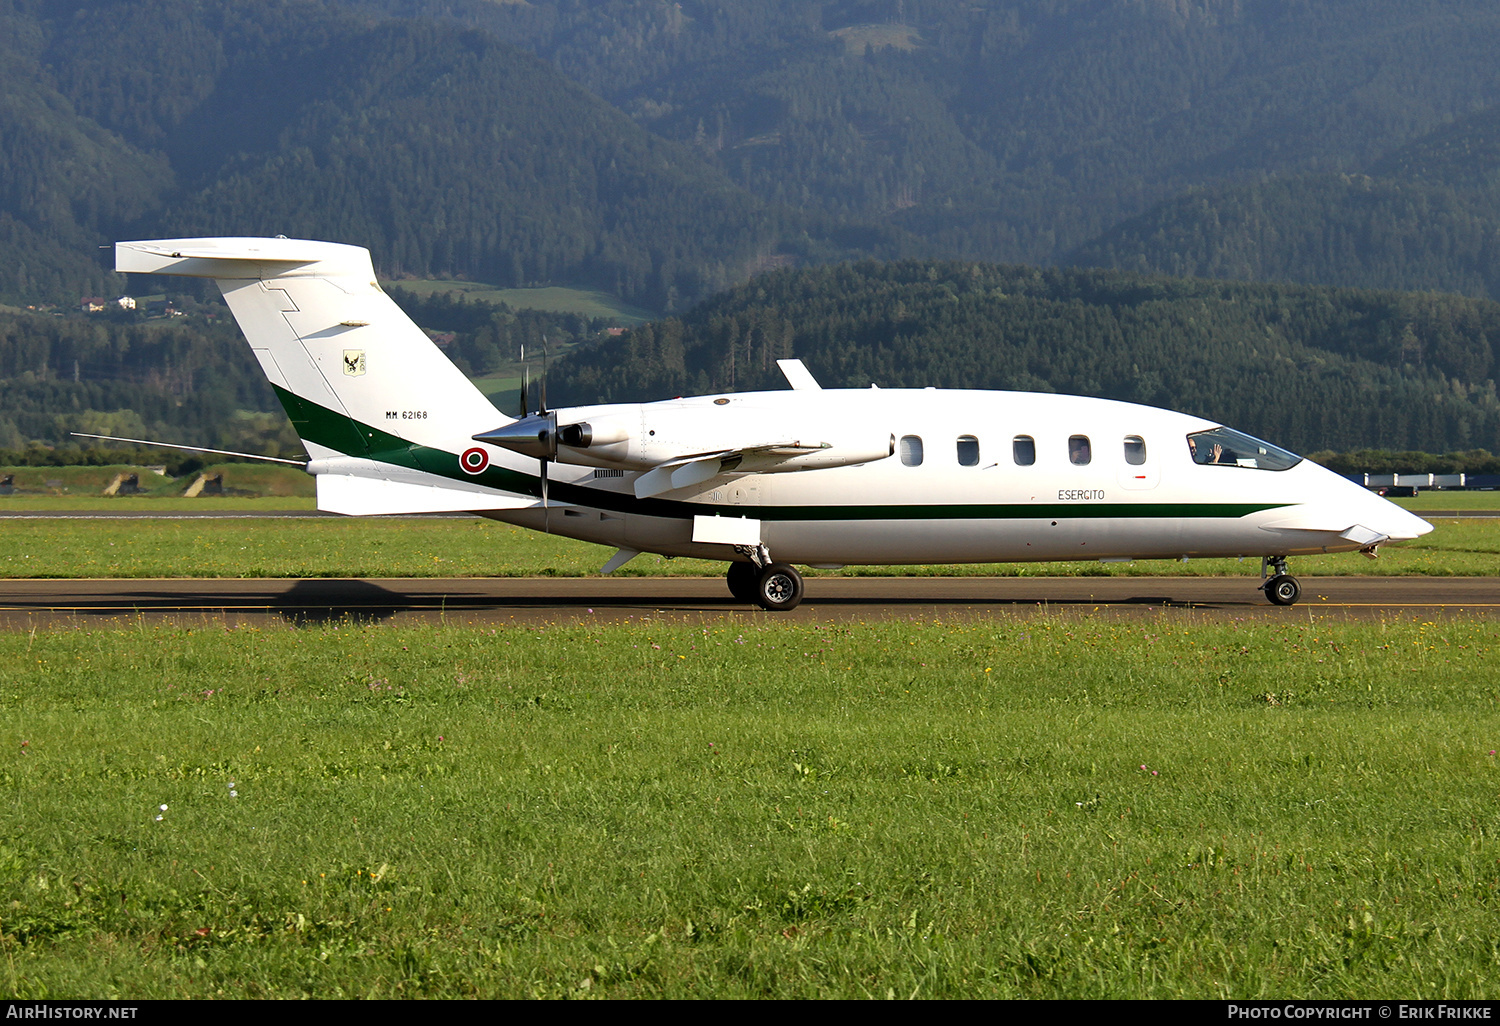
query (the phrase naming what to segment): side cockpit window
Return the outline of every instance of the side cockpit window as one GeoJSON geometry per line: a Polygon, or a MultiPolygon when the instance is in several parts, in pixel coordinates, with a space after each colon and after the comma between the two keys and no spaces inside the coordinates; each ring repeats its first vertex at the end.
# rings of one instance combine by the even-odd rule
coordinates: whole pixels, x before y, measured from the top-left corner
{"type": "Polygon", "coordinates": [[[1275,471],[1287,470],[1301,461],[1301,457],[1256,438],[1228,428],[1220,427],[1187,435],[1189,452],[1194,462],[1202,465],[1225,466],[1275,471]]]}

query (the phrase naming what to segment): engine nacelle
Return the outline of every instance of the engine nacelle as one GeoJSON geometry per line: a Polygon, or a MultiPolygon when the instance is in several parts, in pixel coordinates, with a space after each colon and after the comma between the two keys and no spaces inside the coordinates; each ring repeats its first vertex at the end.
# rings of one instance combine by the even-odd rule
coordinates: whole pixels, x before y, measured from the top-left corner
{"type": "MultiPolygon", "coordinates": [[[[564,425],[558,429],[558,462],[590,466],[618,467],[651,465],[642,454],[632,461],[631,444],[634,433],[630,421],[623,417],[607,415],[564,425]]],[[[637,417],[634,424],[640,424],[637,417]]]]}

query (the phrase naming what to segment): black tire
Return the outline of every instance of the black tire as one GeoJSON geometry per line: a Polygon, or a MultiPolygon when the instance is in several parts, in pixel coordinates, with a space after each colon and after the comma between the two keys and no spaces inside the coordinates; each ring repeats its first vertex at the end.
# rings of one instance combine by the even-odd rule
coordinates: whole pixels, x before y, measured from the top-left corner
{"type": "Polygon", "coordinates": [[[760,571],[752,562],[733,562],[729,565],[726,577],[729,590],[733,597],[742,602],[755,602],[760,571]]]}
{"type": "Polygon", "coordinates": [[[755,601],[763,608],[769,611],[786,611],[796,607],[801,601],[803,594],[803,582],[799,572],[787,564],[773,563],[760,573],[756,588],[755,601]]]}
{"type": "Polygon", "coordinates": [[[1265,594],[1272,603],[1282,606],[1290,606],[1296,603],[1300,597],[1300,585],[1296,578],[1288,574],[1282,574],[1273,577],[1267,581],[1264,587],[1265,594]]]}

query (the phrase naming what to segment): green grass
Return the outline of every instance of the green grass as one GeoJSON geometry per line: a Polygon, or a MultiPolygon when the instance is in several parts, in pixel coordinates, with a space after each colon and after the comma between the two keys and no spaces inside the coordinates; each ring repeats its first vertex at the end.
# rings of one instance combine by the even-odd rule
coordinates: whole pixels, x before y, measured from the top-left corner
{"type": "Polygon", "coordinates": [[[483,997],[1492,998],[1500,892],[1497,628],[1488,620],[1222,623],[1177,614],[1143,622],[1006,616],[951,623],[710,628],[668,624],[528,629],[394,628],[57,630],[0,635],[0,790],[8,824],[0,849],[0,974],[7,997],[483,997]]]}
{"type": "MultiPolygon", "coordinates": [[[[119,465],[100,467],[0,467],[0,478],[12,474],[19,494],[0,497],[0,508],[66,508],[52,505],[28,505],[43,499],[81,500],[99,494],[117,473],[137,474],[139,485],[151,499],[178,496],[196,476],[196,472],[177,479],[158,476],[142,467],[119,465]]],[[[205,468],[210,474],[225,474],[224,486],[240,492],[290,496],[313,496],[314,480],[298,467],[232,461],[205,468]]],[[[1392,499],[1395,504],[1419,513],[1424,510],[1500,509],[1500,491],[1425,491],[1415,497],[1392,499]]],[[[483,393],[499,401],[502,410],[514,414],[521,378],[519,362],[491,375],[470,379],[483,393]]],[[[530,369],[540,374],[540,362],[534,353],[530,369]]],[[[566,352],[572,345],[557,346],[557,353],[566,352]]]]}
{"type": "Polygon", "coordinates": [[[173,494],[161,497],[133,496],[40,496],[0,497],[0,515],[10,512],[43,511],[88,513],[105,511],[149,516],[155,513],[173,511],[260,511],[264,512],[307,511],[315,509],[314,496],[201,496],[189,499],[173,494]]]}
{"type": "MultiPolygon", "coordinates": [[[[164,520],[158,521],[0,520],[0,578],[43,577],[451,577],[589,576],[596,574],[614,550],[480,519],[337,519],[307,520],[164,520]]],[[[1352,553],[1295,558],[1291,567],[1298,575],[1489,576],[1500,572],[1500,521],[1455,519],[1440,521],[1434,533],[1416,541],[1384,547],[1377,561],[1352,553]]],[[[842,574],[861,576],[1258,576],[1260,560],[1204,559],[1187,562],[1156,560],[1104,564],[1099,562],[875,567],[852,567],[844,571],[806,571],[812,577],[842,574]]],[[[646,553],[615,572],[622,576],[719,576],[724,562],[664,558],[646,553]]],[[[181,500],[179,505],[196,509],[219,508],[214,500],[181,500]]],[[[112,509],[126,509],[125,500],[98,500],[112,509]]],[[[272,508],[289,500],[260,500],[272,508]]]]}
{"type": "Polygon", "coordinates": [[[916,30],[905,25],[885,24],[851,26],[831,31],[829,35],[842,41],[846,55],[863,56],[867,47],[877,50],[888,47],[906,51],[916,50],[922,39],[916,30]]]}
{"type": "Polygon", "coordinates": [[[137,476],[139,488],[148,496],[176,495],[190,483],[160,475],[141,467],[125,465],[103,466],[35,467],[14,467],[0,468],[0,477],[11,476],[16,493],[9,496],[0,496],[0,510],[42,498],[99,496],[115,477],[122,474],[137,476]]]}
{"type": "MultiPolygon", "coordinates": [[[[11,476],[17,493],[0,497],[0,513],[7,510],[116,508],[119,503],[140,504],[142,509],[168,509],[196,479],[199,473],[222,476],[222,486],[229,495],[203,496],[189,502],[226,502],[233,498],[250,499],[258,497],[311,499],[315,493],[315,480],[299,466],[236,462],[211,465],[178,478],[166,477],[137,466],[12,467],[0,469],[0,477],[11,476]],[[142,494],[103,496],[104,489],[119,475],[135,475],[142,494]]],[[[273,505],[262,508],[308,508],[312,506],[273,505]]]]}
{"type": "Polygon", "coordinates": [[[1402,507],[1419,513],[1424,510],[1472,510],[1500,508],[1500,491],[1435,491],[1430,490],[1421,492],[1417,496],[1406,498],[1394,498],[1389,500],[1402,507]]]}
{"type": "Polygon", "coordinates": [[[634,306],[604,291],[587,287],[566,287],[556,286],[506,289],[483,283],[441,280],[410,280],[384,283],[421,296],[452,291],[457,291],[474,300],[493,303],[502,302],[516,308],[558,313],[575,313],[586,317],[614,319],[623,325],[631,326],[655,319],[660,315],[646,309],[634,306]]]}

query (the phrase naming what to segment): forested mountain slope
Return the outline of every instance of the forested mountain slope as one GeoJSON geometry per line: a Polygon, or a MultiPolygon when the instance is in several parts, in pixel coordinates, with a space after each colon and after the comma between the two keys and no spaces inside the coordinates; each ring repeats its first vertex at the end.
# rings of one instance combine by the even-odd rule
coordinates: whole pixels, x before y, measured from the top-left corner
{"type": "MultiPolygon", "coordinates": [[[[1056,263],[1072,259],[1137,270],[1500,295],[1500,9],[1488,0],[1046,0],[529,0],[0,0],[0,301],[67,305],[127,288],[109,269],[108,243],[124,237],[282,233],[368,245],[383,276],[463,277],[502,285],[589,282],[659,311],[691,311],[564,362],[553,377],[576,398],[654,398],[697,389],[774,386],[773,357],[795,351],[832,383],[1031,387],[1110,395],[1194,410],[1299,447],[1497,448],[1493,306],[1455,297],[1152,280],[1107,274],[931,262],[935,257],[1056,263]],[[908,259],[766,275],[718,299],[713,293],[765,271],[854,258],[908,259]]],[[[188,429],[233,409],[263,411],[265,396],[235,380],[228,329],[206,328],[190,395],[181,391],[190,327],[119,324],[97,339],[85,321],[49,327],[14,314],[0,339],[0,440],[51,436],[87,414],[131,412],[148,428],[188,429]]],[[[484,312],[459,315],[450,350],[475,371],[494,364],[520,331],[484,312]]]]}
{"type": "Polygon", "coordinates": [[[483,0],[356,0],[365,9],[456,17],[532,50],[660,135],[693,145],[741,185],[767,200],[906,229],[929,241],[935,254],[1048,264],[1109,227],[1187,189],[1281,174],[1363,171],[1390,152],[1451,120],[1500,101],[1500,10],[1486,0],[1311,0],[1294,3],[1247,3],[1242,0],[987,0],[619,0],[606,4],[559,0],[496,4],[483,0]]]}
{"type": "Polygon", "coordinates": [[[1436,290],[1500,299],[1500,108],[1491,108],[1452,123],[1371,164],[1367,174],[1310,173],[1269,178],[1254,183],[1197,189],[1117,226],[1069,255],[1066,262],[1144,272],[1253,280],[1287,280],[1362,287],[1436,290]]]}
{"type": "MultiPolygon", "coordinates": [[[[453,275],[505,284],[589,281],[656,309],[677,309],[764,268],[857,257],[945,256],[1051,264],[1120,223],[1189,190],[1212,197],[1235,184],[1368,172],[1448,122],[1500,104],[1500,10],[1487,0],[1309,0],[1302,2],[1063,0],[637,0],[495,3],[485,0],[0,0],[0,300],[61,302],[120,288],[96,247],[126,235],[286,232],[369,245],[383,274],[453,275]]],[[[1485,275],[1457,271],[1471,245],[1429,234],[1472,219],[1470,198],[1437,196],[1389,232],[1411,254],[1389,285],[1469,287],[1485,275]]],[[[1250,260],[1264,277],[1292,278],[1315,260],[1232,243],[1177,260],[1224,274],[1250,260]]],[[[1261,205],[1307,210],[1309,201],[1266,196],[1261,205]]],[[[1106,258],[1122,266],[1138,256],[1121,243],[1106,258]]],[[[1324,206],[1353,202],[1325,183],[1324,206]]]]}
{"type": "Polygon", "coordinates": [[[1109,272],[908,261],[890,264],[864,263],[769,274],[706,303],[685,317],[648,324],[562,360],[552,370],[553,402],[626,401],[725,390],[785,387],[774,360],[801,357],[825,387],[937,387],[1041,390],[1109,397],[1193,412],[1305,451],[1365,447],[1443,451],[1500,447],[1500,403],[1494,386],[1500,370],[1500,304],[1460,297],[1152,278],[1109,272]]]}
{"type": "MultiPolygon", "coordinates": [[[[392,294],[468,373],[487,374],[507,367],[523,341],[535,360],[544,335],[554,346],[595,337],[551,364],[549,398],[554,405],[660,399],[682,394],[786,387],[774,360],[801,357],[825,386],[1023,389],[1105,396],[1198,413],[1304,451],[1374,448],[1444,452],[1500,448],[1500,304],[1456,296],[1152,278],[1114,272],[910,261],[848,264],[768,273],[689,312],[611,337],[576,315],[547,315],[447,297],[392,294]]],[[[182,319],[142,321],[138,314],[63,318],[0,311],[0,448],[18,448],[33,438],[65,443],[73,429],[272,452],[297,449],[273,396],[221,305],[187,303],[182,319]]]]}
{"type": "Polygon", "coordinates": [[[509,285],[553,281],[590,281],[658,309],[675,308],[777,261],[824,258],[843,252],[814,221],[753,198],[691,148],[653,135],[543,62],[482,32],[426,20],[384,20],[316,0],[231,0],[210,5],[174,0],[78,4],[55,0],[11,7],[9,57],[0,69],[8,102],[0,106],[0,267],[0,295],[62,302],[83,283],[104,289],[97,246],[120,236],[278,233],[367,244],[384,275],[457,275],[509,285]]]}
{"type": "MultiPolygon", "coordinates": [[[[87,432],[293,457],[303,450],[274,393],[223,302],[216,297],[200,303],[188,298],[175,300],[175,316],[162,316],[160,297],[154,297],[149,310],[57,316],[0,308],[0,450],[20,450],[31,444],[77,446],[70,432],[87,432]]],[[[539,354],[546,339],[556,351],[602,331],[607,324],[577,315],[512,309],[502,303],[468,302],[447,293],[419,297],[400,288],[390,288],[390,296],[433,337],[462,371],[476,378],[511,371],[519,347],[539,354]]]]}

